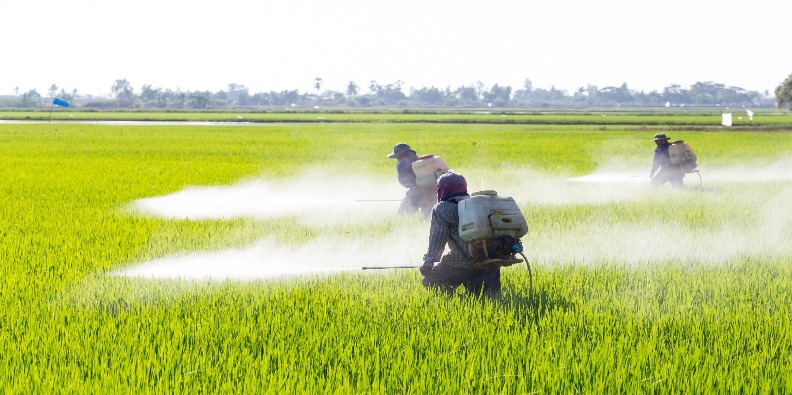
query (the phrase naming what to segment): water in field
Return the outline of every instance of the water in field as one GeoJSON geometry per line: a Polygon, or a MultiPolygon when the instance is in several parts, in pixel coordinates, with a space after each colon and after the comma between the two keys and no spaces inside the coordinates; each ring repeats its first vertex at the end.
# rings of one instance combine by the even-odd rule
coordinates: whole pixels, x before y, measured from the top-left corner
{"type": "MultiPolygon", "coordinates": [[[[573,178],[551,176],[528,169],[508,169],[486,172],[460,171],[468,177],[468,190],[495,189],[505,196],[513,196],[522,207],[550,209],[566,207],[564,216],[536,225],[523,240],[529,259],[541,265],[573,263],[596,264],[603,262],[642,265],[658,262],[677,261],[713,264],[744,256],[779,257],[792,255],[792,210],[787,202],[792,201],[792,166],[784,162],[766,166],[710,168],[702,170],[702,180],[685,180],[692,187],[682,191],[649,187],[647,177],[639,177],[631,171],[608,166],[591,174],[573,178]],[[681,210],[687,214],[678,217],[661,207],[668,204],[701,207],[701,212],[681,210]],[[603,210],[577,215],[576,207],[604,207],[603,210]],[[658,211],[669,218],[652,217],[652,205],[658,205],[658,211]]],[[[185,253],[141,263],[121,271],[119,275],[155,278],[253,279],[334,273],[359,270],[364,266],[392,266],[419,265],[426,248],[429,222],[416,217],[397,217],[396,211],[405,190],[394,180],[381,180],[352,175],[329,175],[317,171],[287,180],[249,180],[226,186],[190,187],[172,194],[141,199],[130,204],[132,212],[165,218],[197,220],[243,218],[289,221],[319,232],[304,243],[277,243],[274,238],[267,238],[250,247],[203,253],[185,253]],[[387,234],[371,235],[349,227],[358,227],[395,221],[397,230],[387,234]]]]}

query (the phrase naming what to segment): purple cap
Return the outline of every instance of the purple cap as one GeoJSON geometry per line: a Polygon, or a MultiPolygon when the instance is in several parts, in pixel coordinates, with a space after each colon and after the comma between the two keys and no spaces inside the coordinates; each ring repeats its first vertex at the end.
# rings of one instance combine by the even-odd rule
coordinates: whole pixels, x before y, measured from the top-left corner
{"type": "Polygon", "coordinates": [[[463,175],[449,171],[439,177],[436,184],[437,188],[437,192],[438,202],[442,201],[447,198],[453,195],[467,194],[467,185],[466,180],[463,175]]]}

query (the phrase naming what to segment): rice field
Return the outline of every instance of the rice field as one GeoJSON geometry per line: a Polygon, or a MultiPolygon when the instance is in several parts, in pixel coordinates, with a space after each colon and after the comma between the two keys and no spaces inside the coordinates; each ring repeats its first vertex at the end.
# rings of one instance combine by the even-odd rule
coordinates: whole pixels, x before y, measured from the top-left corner
{"type": "Polygon", "coordinates": [[[792,208],[792,129],[756,132],[634,126],[615,123],[604,129],[600,125],[417,122],[403,121],[270,122],[258,124],[146,125],[63,123],[0,123],[0,279],[0,387],[7,393],[646,393],[784,393],[792,391],[792,208]],[[419,265],[428,234],[428,223],[418,217],[394,215],[403,191],[395,181],[395,162],[384,158],[398,141],[409,142],[420,154],[435,153],[468,178],[470,189],[494,189],[517,200],[529,223],[530,232],[523,240],[533,273],[533,294],[525,265],[503,269],[503,296],[489,300],[462,292],[450,298],[422,289],[418,270],[359,271],[360,266],[419,265]],[[688,141],[697,151],[702,178],[688,174],[684,191],[647,186],[655,132],[688,141]]]}

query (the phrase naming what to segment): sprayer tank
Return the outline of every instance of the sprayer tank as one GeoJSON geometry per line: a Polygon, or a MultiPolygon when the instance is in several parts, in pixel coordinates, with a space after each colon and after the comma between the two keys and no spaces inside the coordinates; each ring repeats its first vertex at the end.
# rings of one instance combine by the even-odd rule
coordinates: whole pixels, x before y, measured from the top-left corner
{"type": "Polygon", "coordinates": [[[439,176],[449,171],[449,168],[445,161],[440,156],[428,155],[420,157],[411,164],[416,177],[416,184],[420,187],[424,187],[435,186],[439,176]]]}
{"type": "Polygon", "coordinates": [[[459,232],[462,239],[469,242],[477,240],[494,238],[503,235],[507,235],[518,238],[528,233],[527,223],[516,202],[510,197],[499,197],[495,191],[484,191],[475,193],[470,197],[458,202],[459,226],[459,232]]]}

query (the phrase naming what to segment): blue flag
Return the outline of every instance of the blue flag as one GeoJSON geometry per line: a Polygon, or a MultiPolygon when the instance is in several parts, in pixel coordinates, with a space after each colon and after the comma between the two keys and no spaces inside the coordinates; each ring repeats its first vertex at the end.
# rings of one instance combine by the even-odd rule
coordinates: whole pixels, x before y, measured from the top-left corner
{"type": "Polygon", "coordinates": [[[70,105],[69,103],[65,101],[58,98],[54,98],[53,103],[53,105],[56,105],[64,107],[69,107],[70,105]]]}

